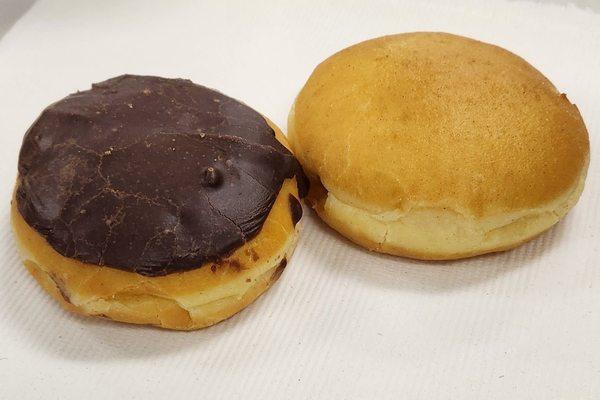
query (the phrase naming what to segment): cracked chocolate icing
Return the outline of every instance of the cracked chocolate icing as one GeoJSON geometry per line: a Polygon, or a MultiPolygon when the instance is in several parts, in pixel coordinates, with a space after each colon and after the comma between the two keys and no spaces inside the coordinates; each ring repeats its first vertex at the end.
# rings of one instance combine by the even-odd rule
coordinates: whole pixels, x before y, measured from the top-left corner
{"type": "Polygon", "coordinates": [[[49,244],[62,255],[88,263],[108,266],[149,276],[157,276],[197,268],[209,261],[219,260],[258,234],[285,179],[296,176],[301,197],[307,192],[307,181],[296,159],[275,137],[275,133],[260,114],[236,100],[187,80],[125,75],[92,85],[91,90],[72,94],[46,108],[25,135],[19,158],[19,178],[16,193],[17,207],[26,222],[46,238],[49,244]]]}

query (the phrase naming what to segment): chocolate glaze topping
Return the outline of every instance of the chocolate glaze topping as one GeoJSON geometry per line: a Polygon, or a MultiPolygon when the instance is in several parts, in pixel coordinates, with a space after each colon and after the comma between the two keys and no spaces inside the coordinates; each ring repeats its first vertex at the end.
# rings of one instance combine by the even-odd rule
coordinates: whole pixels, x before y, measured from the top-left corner
{"type": "Polygon", "coordinates": [[[26,133],[19,158],[19,180],[16,196],[17,206],[26,222],[44,236],[53,248],[63,255],[88,263],[108,266],[149,276],[156,276],[197,268],[208,261],[216,261],[242,245],[259,232],[285,179],[296,175],[301,197],[307,192],[307,181],[296,159],[275,137],[274,133],[261,115],[247,106],[220,93],[185,80],[125,75],[92,85],[92,90],[75,93],[48,107],[26,133]]]}
{"type": "Polygon", "coordinates": [[[290,194],[289,197],[290,213],[291,211],[292,221],[294,225],[294,226],[299,222],[302,217],[303,213],[302,207],[298,199],[294,196],[290,194]]]}

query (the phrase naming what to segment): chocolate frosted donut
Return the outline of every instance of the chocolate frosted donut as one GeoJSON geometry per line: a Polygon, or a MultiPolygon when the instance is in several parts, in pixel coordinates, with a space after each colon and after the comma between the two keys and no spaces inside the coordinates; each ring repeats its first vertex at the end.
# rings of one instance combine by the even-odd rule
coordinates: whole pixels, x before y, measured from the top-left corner
{"type": "MultiPolygon", "coordinates": [[[[284,144],[285,140],[277,129],[251,108],[225,95],[187,80],[125,75],[92,85],[92,90],[75,93],[49,106],[26,133],[19,157],[19,175],[13,203],[13,219],[18,238],[34,235],[42,245],[51,247],[54,258],[60,257],[78,270],[121,271],[138,279],[157,280],[163,275],[182,277],[175,272],[208,270],[213,274],[224,264],[233,265],[234,274],[251,271],[262,261],[267,261],[271,278],[293,246],[294,228],[302,213],[298,200],[306,191],[306,180],[298,162],[284,144]],[[252,244],[263,235],[282,235],[274,230],[264,233],[266,222],[279,212],[285,240],[277,247],[264,252],[267,260],[262,259],[252,244]],[[250,255],[248,260],[235,259],[244,250],[250,255]]],[[[100,314],[121,320],[128,320],[114,315],[81,309],[66,292],[76,291],[77,279],[68,284],[56,269],[57,260],[45,260],[25,239],[20,241],[32,270],[50,280],[62,300],[86,314],[100,314]]],[[[189,329],[207,325],[215,321],[197,323],[191,316],[189,324],[174,328],[189,329]]],[[[153,320],[153,324],[170,327],[169,323],[153,320]]],[[[244,283],[253,283],[252,278],[244,278],[244,283]]],[[[111,295],[123,292],[120,286],[111,295]]],[[[176,298],[174,304],[186,303],[176,298]]]]}

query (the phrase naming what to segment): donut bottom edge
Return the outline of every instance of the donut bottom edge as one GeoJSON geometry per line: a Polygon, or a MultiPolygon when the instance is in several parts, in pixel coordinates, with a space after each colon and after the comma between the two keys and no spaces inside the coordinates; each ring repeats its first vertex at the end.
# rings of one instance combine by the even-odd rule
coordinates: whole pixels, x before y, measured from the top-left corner
{"type": "Polygon", "coordinates": [[[420,260],[431,261],[453,260],[466,258],[513,249],[537,237],[562,220],[578,201],[583,190],[587,171],[589,157],[576,182],[563,195],[540,207],[499,213],[491,216],[481,217],[461,213],[448,208],[434,205],[418,205],[408,210],[400,210],[378,213],[345,202],[318,182],[311,181],[311,190],[305,200],[323,221],[333,229],[354,243],[371,251],[420,260]]]}
{"type": "Polygon", "coordinates": [[[87,264],[60,254],[50,246],[43,236],[27,224],[19,212],[14,197],[11,206],[11,222],[20,254],[25,266],[42,287],[67,310],[80,315],[100,317],[121,322],[146,325],[175,330],[195,330],[213,325],[234,315],[249,305],[263,293],[279,278],[294,250],[301,222],[295,225],[289,202],[290,195],[298,198],[296,179],[292,178],[285,181],[259,234],[219,262],[208,262],[196,269],[164,276],[151,277],[110,267],[87,264]]]}

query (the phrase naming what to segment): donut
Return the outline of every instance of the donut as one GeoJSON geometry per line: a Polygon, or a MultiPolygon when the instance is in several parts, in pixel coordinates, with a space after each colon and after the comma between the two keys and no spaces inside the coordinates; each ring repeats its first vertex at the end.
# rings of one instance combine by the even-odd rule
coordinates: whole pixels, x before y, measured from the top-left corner
{"type": "Polygon", "coordinates": [[[307,180],[298,162],[287,147],[286,139],[274,124],[246,105],[221,93],[185,80],[146,76],[124,75],[94,85],[88,90],[72,94],[46,108],[25,134],[18,160],[18,176],[11,205],[11,221],[24,264],[41,286],[68,310],[79,314],[179,330],[192,330],[212,325],[235,314],[261,295],[280,276],[295,246],[302,212],[299,200],[307,192],[307,180]]]}
{"type": "Polygon", "coordinates": [[[589,159],[589,142],[587,130],[577,107],[536,69],[515,54],[496,46],[460,36],[443,33],[418,32],[385,36],[356,44],[333,55],[318,65],[298,95],[288,119],[288,135],[291,144],[311,183],[307,200],[326,223],[352,241],[370,250],[424,260],[455,259],[510,249],[533,238],[557,223],[574,206],[583,190],[589,159]]]}

